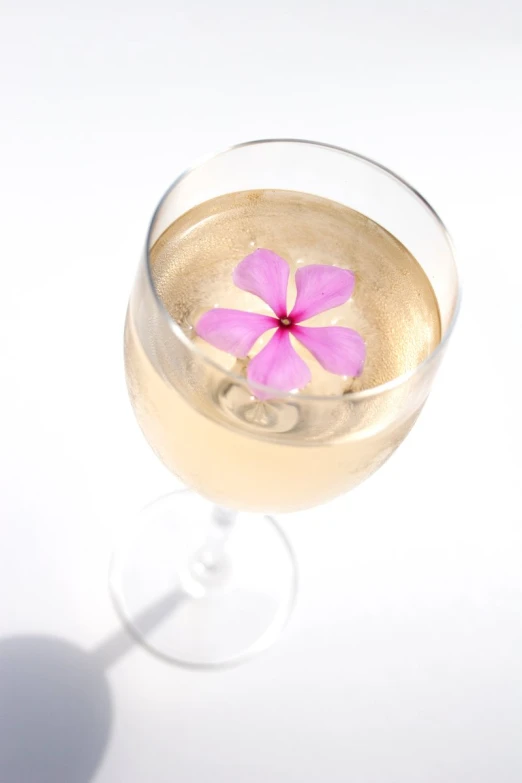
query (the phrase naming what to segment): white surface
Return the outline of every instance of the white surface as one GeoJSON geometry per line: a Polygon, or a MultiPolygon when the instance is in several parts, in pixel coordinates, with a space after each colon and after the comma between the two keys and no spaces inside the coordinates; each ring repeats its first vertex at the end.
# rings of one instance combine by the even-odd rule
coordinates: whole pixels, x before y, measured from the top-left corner
{"type": "Polygon", "coordinates": [[[244,783],[449,783],[518,783],[522,778],[522,521],[520,480],[521,398],[521,127],[522,19],[517,0],[438,2],[247,2],[196,0],[183,6],[176,0],[75,3],[3,0],[0,39],[2,91],[0,142],[1,285],[0,442],[0,636],[40,633],[92,648],[119,628],[105,585],[112,540],[131,512],[175,486],[140,436],[127,402],[122,371],[121,340],[126,303],[151,211],[168,183],[196,157],[240,140],[277,135],[313,138],[352,148],[387,164],[413,183],[435,205],[453,234],[466,289],[461,319],[433,395],[416,428],[392,460],[359,490],[326,508],[284,521],[301,565],[301,590],[292,623],[277,646],[244,667],[218,673],[197,673],[169,667],[135,646],[108,673],[114,711],[110,743],[95,783],[169,783],[176,781],[244,783]]]}

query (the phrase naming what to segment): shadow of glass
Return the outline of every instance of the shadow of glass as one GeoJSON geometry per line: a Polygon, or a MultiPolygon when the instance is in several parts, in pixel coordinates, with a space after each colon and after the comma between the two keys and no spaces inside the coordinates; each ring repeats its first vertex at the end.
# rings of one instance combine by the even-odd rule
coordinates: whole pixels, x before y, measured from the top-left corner
{"type": "Polygon", "coordinates": [[[97,660],[82,650],[57,638],[38,636],[21,636],[0,640],[0,782],[5,783],[88,783],[92,778],[103,756],[109,738],[112,721],[112,707],[109,687],[103,669],[97,660]]]}
{"type": "MultiPolygon", "coordinates": [[[[111,694],[106,674],[107,670],[135,646],[135,641],[125,628],[121,628],[91,651],[86,651],[58,638],[43,636],[18,636],[0,640],[0,783],[89,783],[95,775],[105,752],[111,732],[113,712],[111,694]]],[[[182,596],[173,591],[142,612],[141,627],[151,632],[175,609],[182,596]]]]}

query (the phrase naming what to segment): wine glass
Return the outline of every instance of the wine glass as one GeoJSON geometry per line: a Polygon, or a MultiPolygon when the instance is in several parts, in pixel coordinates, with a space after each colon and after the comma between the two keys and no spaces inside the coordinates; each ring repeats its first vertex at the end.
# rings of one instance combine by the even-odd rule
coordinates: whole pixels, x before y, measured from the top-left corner
{"type": "Polygon", "coordinates": [[[293,551],[272,514],[309,508],[335,498],[363,481],[387,459],[407,435],[424,405],[457,318],[460,292],[451,243],[443,223],[426,201],[409,185],[383,166],[349,151],[319,143],[284,139],[242,143],[197,165],[180,176],[162,198],[153,216],[129,305],[125,329],[125,365],[130,398],[143,433],[156,454],[189,488],[150,504],[115,553],[111,570],[111,590],[121,617],[141,643],[164,658],[187,666],[210,667],[238,662],[268,646],[286,623],[296,595],[296,570],[293,551]],[[233,285],[234,270],[243,258],[263,247],[285,256],[291,270],[288,299],[295,298],[296,271],[313,262],[351,267],[356,281],[352,300],[343,309],[316,316],[312,324],[356,326],[368,346],[364,371],[351,377],[325,373],[311,355],[313,381],[301,390],[283,391],[260,384],[248,377],[249,358],[232,356],[201,339],[197,321],[209,308],[233,306],[265,313],[263,301],[233,285]],[[140,621],[146,607],[169,595],[176,598],[171,615],[151,635],[140,621]]]}

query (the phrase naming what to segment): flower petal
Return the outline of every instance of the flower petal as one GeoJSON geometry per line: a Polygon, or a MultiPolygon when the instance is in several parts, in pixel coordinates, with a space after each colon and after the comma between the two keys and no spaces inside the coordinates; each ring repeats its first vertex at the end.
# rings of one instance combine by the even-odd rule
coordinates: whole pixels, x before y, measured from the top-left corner
{"type": "Polygon", "coordinates": [[[354,330],[344,327],[305,327],[296,325],[291,328],[293,336],[301,342],[327,371],[335,374],[356,377],[362,373],[366,355],[366,345],[360,334],[354,330]]]}
{"type": "Polygon", "coordinates": [[[245,357],[258,338],[265,332],[278,326],[280,321],[272,317],[238,310],[222,308],[216,308],[210,310],[202,315],[195,326],[195,330],[198,335],[213,346],[237,357],[245,357]]]}
{"type": "MultiPolygon", "coordinates": [[[[302,388],[311,381],[311,373],[306,363],[301,359],[292,346],[288,329],[279,328],[268,343],[250,362],[247,369],[247,380],[285,392],[302,388]]],[[[252,391],[260,399],[269,397],[269,395],[257,390],[252,391]]]]}
{"type": "Polygon", "coordinates": [[[260,248],[243,259],[235,268],[233,275],[234,284],[238,287],[257,296],[270,306],[274,312],[279,318],[286,317],[287,311],[287,291],[289,275],[289,266],[287,262],[272,251],[260,248]]]}
{"type": "Polygon", "coordinates": [[[296,303],[289,317],[295,322],[306,320],[320,313],[343,304],[351,297],[355,284],[355,274],[349,270],[327,265],[309,265],[298,268],[295,276],[297,291],[296,303]]]}

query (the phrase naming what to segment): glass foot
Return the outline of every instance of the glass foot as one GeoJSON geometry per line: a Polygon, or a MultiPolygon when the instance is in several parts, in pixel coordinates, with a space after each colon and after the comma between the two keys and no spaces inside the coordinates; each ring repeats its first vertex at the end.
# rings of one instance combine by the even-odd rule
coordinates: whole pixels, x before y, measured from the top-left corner
{"type": "Polygon", "coordinates": [[[113,556],[110,575],[110,588],[118,612],[132,634],[152,652],[172,662],[193,667],[212,667],[238,663],[266,648],[275,641],[290,615],[295,598],[297,582],[295,560],[291,547],[274,519],[256,514],[222,512],[191,491],[181,491],[160,499],[144,509],[137,524],[113,556]]]}

